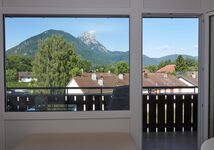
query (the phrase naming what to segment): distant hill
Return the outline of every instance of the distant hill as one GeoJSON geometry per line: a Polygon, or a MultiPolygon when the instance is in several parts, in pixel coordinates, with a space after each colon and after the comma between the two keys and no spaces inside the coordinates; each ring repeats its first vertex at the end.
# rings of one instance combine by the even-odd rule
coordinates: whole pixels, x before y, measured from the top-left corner
{"type": "MultiPolygon", "coordinates": [[[[144,66],[154,65],[158,65],[161,61],[165,61],[168,60],[175,61],[177,58],[179,54],[172,54],[174,55],[169,55],[158,58],[151,58],[145,55],[143,55],[143,62],[144,66]]],[[[182,55],[185,59],[188,58],[197,60],[198,58],[197,56],[183,55],[182,55]]]]}
{"type": "Polygon", "coordinates": [[[35,57],[38,47],[38,42],[39,40],[43,40],[54,35],[58,35],[62,37],[67,41],[72,43],[75,46],[77,54],[84,59],[88,60],[95,64],[108,64],[123,60],[128,62],[129,58],[128,56],[129,52],[113,52],[108,50],[99,42],[91,35],[89,33],[85,33],[81,36],[77,38],[70,34],[66,32],[57,30],[49,30],[42,33],[32,37],[22,42],[18,45],[8,50],[7,49],[6,55],[11,55],[18,54],[35,57]]]}
{"type": "MultiPolygon", "coordinates": [[[[39,40],[43,40],[54,35],[58,35],[62,37],[67,41],[73,43],[76,49],[77,54],[82,58],[90,61],[95,64],[111,64],[120,61],[124,61],[129,62],[129,52],[113,51],[108,50],[107,48],[98,41],[97,41],[95,37],[89,33],[86,32],[82,34],[82,35],[78,37],[74,37],[74,36],[66,32],[58,30],[47,30],[47,31],[32,37],[22,42],[16,46],[8,50],[7,49],[6,55],[10,55],[19,54],[27,56],[35,57],[38,47],[38,42],[39,40]]],[[[145,55],[143,55],[144,66],[152,65],[156,65],[160,63],[160,61],[166,60],[171,59],[169,60],[174,60],[176,59],[178,55],[170,55],[159,58],[151,58],[145,55]]],[[[196,58],[191,56],[185,55],[184,56],[185,58],[189,57],[187,58],[198,59],[196,58]]]]}

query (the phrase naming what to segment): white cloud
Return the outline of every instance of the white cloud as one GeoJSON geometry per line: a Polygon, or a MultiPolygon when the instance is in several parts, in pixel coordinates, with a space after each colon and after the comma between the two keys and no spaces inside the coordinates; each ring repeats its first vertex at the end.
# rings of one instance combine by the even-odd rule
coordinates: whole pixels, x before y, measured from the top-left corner
{"type": "Polygon", "coordinates": [[[172,47],[168,45],[163,45],[155,48],[158,50],[168,50],[172,49],[172,47]]]}
{"type": "Polygon", "coordinates": [[[198,49],[198,44],[197,44],[193,46],[195,48],[193,49],[198,49]]]}
{"type": "Polygon", "coordinates": [[[184,51],[188,50],[186,49],[188,48],[182,48],[179,50],[184,51]]]}
{"type": "Polygon", "coordinates": [[[95,30],[90,30],[87,32],[93,35],[98,31],[95,30]]]}

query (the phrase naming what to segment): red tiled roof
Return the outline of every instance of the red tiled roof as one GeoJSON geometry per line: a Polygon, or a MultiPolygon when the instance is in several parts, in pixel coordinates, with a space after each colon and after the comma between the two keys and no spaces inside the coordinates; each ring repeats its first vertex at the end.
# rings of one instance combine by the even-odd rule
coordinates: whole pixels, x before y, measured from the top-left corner
{"type": "Polygon", "coordinates": [[[186,84],[185,84],[178,79],[176,78],[178,77],[162,73],[149,73],[145,76],[144,74],[143,80],[142,83],[143,81],[143,86],[186,86],[186,84]]]}
{"type": "MultiPolygon", "coordinates": [[[[81,76],[75,77],[74,80],[75,80],[79,87],[100,87],[99,83],[98,85],[98,79],[102,78],[103,80],[103,87],[112,87],[125,85],[129,85],[129,74],[125,74],[123,80],[120,80],[117,75],[110,73],[96,73],[97,79],[96,77],[97,80],[92,80],[91,75],[93,74],[89,73],[85,73],[81,76]]],[[[185,84],[179,80],[176,76],[169,75],[162,73],[146,73],[146,76],[144,72],[142,81],[143,86],[148,86],[152,87],[157,86],[186,86],[186,84],[185,84]]],[[[96,89],[82,89],[83,93],[100,93],[100,90],[96,89]]],[[[106,89],[102,91],[105,93],[110,92],[113,90],[111,89],[106,89]]]]}
{"type": "Polygon", "coordinates": [[[163,67],[156,72],[158,73],[167,73],[175,71],[175,69],[176,65],[167,65],[163,67]]]}
{"type": "Polygon", "coordinates": [[[182,78],[188,82],[194,85],[194,86],[198,86],[198,72],[189,72],[185,74],[178,77],[178,78],[182,78]]]}
{"type": "MultiPolygon", "coordinates": [[[[100,85],[98,83],[98,79],[103,79],[103,87],[113,87],[117,86],[128,85],[129,83],[129,77],[128,75],[124,75],[123,80],[120,80],[117,75],[110,73],[96,73],[96,80],[92,80],[91,75],[93,74],[89,73],[85,73],[81,76],[75,77],[74,79],[79,86],[80,87],[100,87],[100,85]]],[[[99,92],[100,94],[100,90],[96,89],[82,89],[83,93],[95,93],[99,92]]],[[[111,89],[104,89],[103,92],[105,93],[110,92],[113,90],[111,89]]]]}
{"type": "Polygon", "coordinates": [[[32,72],[18,72],[18,74],[19,78],[24,77],[32,77],[32,72]]]}

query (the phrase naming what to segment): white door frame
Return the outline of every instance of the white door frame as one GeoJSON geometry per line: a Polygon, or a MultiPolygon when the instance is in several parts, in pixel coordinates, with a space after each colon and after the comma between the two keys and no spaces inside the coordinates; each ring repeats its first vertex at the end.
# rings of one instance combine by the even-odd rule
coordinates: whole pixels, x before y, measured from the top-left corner
{"type": "MultiPolygon", "coordinates": [[[[204,25],[204,46],[205,50],[203,54],[204,55],[204,59],[203,72],[204,76],[203,77],[207,77],[208,79],[209,80],[204,80],[205,87],[204,92],[203,98],[205,99],[204,104],[204,108],[208,108],[207,109],[203,109],[204,114],[203,114],[202,118],[203,117],[201,121],[205,121],[203,123],[202,129],[204,133],[204,135],[202,138],[203,141],[209,138],[209,136],[213,136],[214,135],[209,135],[209,127],[210,115],[214,115],[212,114],[214,113],[210,114],[210,104],[209,100],[213,98],[210,97],[210,83],[209,85],[210,77],[210,68],[209,70],[210,64],[210,55],[209,57],[210,51],[210,17],[213,16],[214,16],[214,11],[210,11],[205,14],[204,25]]],[[[213,119],[212,121],[211,119],[212,123],[214,123],[213,119]]],[[[205,79],[207,78],[203,78],[205,79]]],[[[212,111],[214,111],[213,109],[212,111]]],[[[211,118],[213,118],[212,116],[211,118]]]]}
{"type": "MultiPolygon", "coordinates": [[[[203,80],[206,79],[207,79],[208,71],[205,71],[209,68],[207,66],[206,68],[208,62],[207,59],[209,55],[209,54],[203,52],[205,39],[204,36],[204,15],[202,14],[191,14],[178,14],[180,13],[172,14],[164,14],[166,13],[161,14],[157,13],[153,14],[149,13],[146,13],[141,16],[144,18],[188,18],[195,17],[199,19],[199,23],[198,48],[198,54],[199,66],[198,64],[199,70],[198,69],[199,75],[199,79],[198,84],[199,82],[198,105],[198,118],[197,141],[197,149],[200,150],[201,145],[204,140],[205,139],[206,139],[208,131],[207,130],[207,123],[206,118],[208,118],[207,112],[206,111],[207,109],[204,110],[203,108],[209,108],[205,106],[205,101],[208,101],[208,97],[207,90],[208,86],[208,81],[203,80]]],[[[143,40],[143,35],[142,38],[143,40]]]]}

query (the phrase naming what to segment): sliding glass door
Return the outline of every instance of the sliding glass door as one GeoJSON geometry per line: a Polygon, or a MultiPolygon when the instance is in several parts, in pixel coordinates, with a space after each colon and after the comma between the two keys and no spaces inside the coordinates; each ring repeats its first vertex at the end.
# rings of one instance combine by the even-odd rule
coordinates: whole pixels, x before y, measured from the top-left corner
{"type": "Polygon", "coordinates": [[[209,78],[210,84],[210,91],[209,106],[210,106],[209,111],[209,137],[214,137],[214,77],[213,79],[214,75],[214,15],[211,15],[209,18],[209,35],[210,33],[209,38],[210,36],[209,43],[210,60],[210,80],[209,78]]]}

